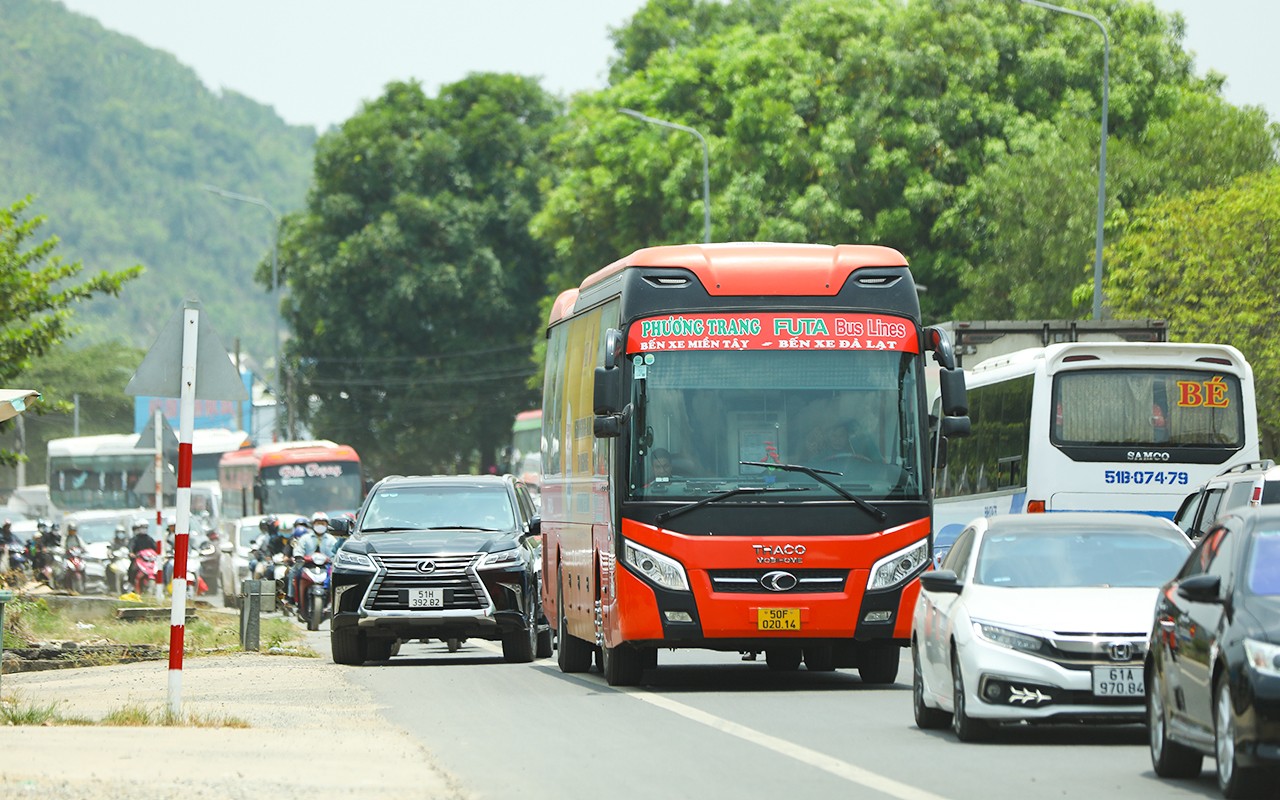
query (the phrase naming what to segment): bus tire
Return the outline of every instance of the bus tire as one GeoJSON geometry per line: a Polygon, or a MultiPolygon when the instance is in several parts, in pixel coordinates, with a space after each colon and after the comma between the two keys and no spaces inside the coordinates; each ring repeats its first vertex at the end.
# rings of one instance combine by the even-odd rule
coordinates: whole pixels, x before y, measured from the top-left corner
{"type": "Polygon", "coordinates": [[[868,642],[861,645],[859,652],[859,673],[863,682],[869,684],[891,684],[895,682],[899,668],[900,654],[901,648],[894,642],[880,641],[882,642],[868,642]]]}
{"type": "Polygon", "coordinates": [[[640,682],[644,667],[644,657],[639,648],[623,643],[616,647],[600,646],[602,669],[606,682],[611,686],[634,686],[640,682]]]}
{"type": "Polygon", "coordinates": [[[830,645],[815,645],[803,647],[803,658],[806,671],[829,672],[835,670],[835,659],[834,648],[830,645]]]}
{"type": "Polygon", "coordinates": [[[557,638],[558,642],[557,661],[560,670],[565,673],[579,673],[588,671],[591,666],[594,648],[586,642],[575,637],[568,633],[561,585],[557,594],[557,609],[558,617],[557,638]]]}

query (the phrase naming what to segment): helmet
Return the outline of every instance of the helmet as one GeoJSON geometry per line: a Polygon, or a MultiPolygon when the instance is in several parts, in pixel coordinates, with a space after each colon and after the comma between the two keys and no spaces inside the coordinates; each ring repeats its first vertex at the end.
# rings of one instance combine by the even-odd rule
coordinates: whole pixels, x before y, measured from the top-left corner
{"type": "Polygon", "coordinates": [[[322,524],[327,527],[329,524],[329,517],[323,512],[315,512],[311,518],[311,524],[314,528],[317,524],[322,524]]]}
{"type": "Polygon", "coordinates": [[[49,520],[43,518],[39,518],[37,522],[37,530],[41,532],[45,532],[49,530],[50,526],[49,520]]]}
{"type": "Polygon", "coordinates": [[[277,532],[279,527],[279,522],[277,516],[272,514],[264,517],[259,523],[260,530],[269,534],[273,534],[277,532]]]}
{"type": "Polygon", "coordinates": [[[68,521],[66,524],[66,530],[69,532],[78,530],[78,523],[74,521],[68,521]]]}
{"type": "Polygon", "coordinates": [[[145,531],[149,526],[148,520],[142,518],[138,518],[133,521],[131,528],[135,531],[141,529],[145,531]]]}
{"type": "Polygon", "coordinates": [[[175,527],[176,525],[176,520],[174,515],[164,515],[164,524],[166,528],[175,527]]]}

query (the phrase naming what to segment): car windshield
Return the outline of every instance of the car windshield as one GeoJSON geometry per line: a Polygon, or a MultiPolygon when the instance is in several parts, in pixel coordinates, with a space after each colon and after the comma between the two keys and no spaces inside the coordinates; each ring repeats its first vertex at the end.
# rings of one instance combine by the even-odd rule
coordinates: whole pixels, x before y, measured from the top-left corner
{"type": "Polygon", "coordinates": [[[1248,570],[1248,581],[1249,591],[1255,595],[1274,596],[1280,595],[1280,530],[1259,532],[1255,537],[1248,570]]]}
{"type": "Polygon", "coordinates": [[[428,529],[448,529],[511,530],[516,522],[507,491],[503,487],[443,486],[400,486],[386,488],[377,492],[370,500],[360,524],[361,532],[376,532],[380,530],[428,529]]]}
{"type": "Polygon", "coordinates": [[[124,522],[126,518],[113,519],[79,522],[77,532],[81,540],[85,544],[109,542],[114,538],[116,527],[124,522]]]}
{"type": "Polygon", "coordinates": [[[1154,531],[1095,528],[988,533],[981,545],[975,569],[975,582],[987,586],[1029,588],[1130,587],[1158,587],[1175,575],[1186,559],[1191,545],[1177,536],[1154,531]]]}
{"type": "Polygon", "coordinates": [[[244,525],[240,526],[238,536],[238,545],[244,547],[249,547],[260,536],[262,532],[259,526],[255,525],[244,525]]]}

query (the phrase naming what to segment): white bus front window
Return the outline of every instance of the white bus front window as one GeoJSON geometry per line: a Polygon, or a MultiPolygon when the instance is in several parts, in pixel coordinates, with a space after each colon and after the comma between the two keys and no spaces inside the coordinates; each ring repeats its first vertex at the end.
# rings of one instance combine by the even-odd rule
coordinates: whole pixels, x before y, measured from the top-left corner
{"type": "Polygon", "coordinates": [[[1070,446],[1131,445],[1186,446],[1239,448],[1243,442],[1244,434],[1240,384],[1236,377],[1192,370],[1137,370],[1110,369],[1066,372],[1055,378],[1053,440],[1057,444],[1070,446]]]}

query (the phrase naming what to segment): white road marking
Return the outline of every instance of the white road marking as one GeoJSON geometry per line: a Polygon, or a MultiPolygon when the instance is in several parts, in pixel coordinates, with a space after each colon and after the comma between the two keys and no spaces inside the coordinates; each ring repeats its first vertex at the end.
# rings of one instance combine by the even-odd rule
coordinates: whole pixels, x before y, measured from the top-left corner
{"type": "Polygon", "coordinates": [[[642,690],[614,687],[634,698],[701,724],[817,768],[845,780],[902,800],[946,800],[941,796],[909,785],[794,743],[721,718],[659,695],[642,690]]]}

